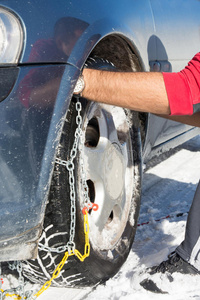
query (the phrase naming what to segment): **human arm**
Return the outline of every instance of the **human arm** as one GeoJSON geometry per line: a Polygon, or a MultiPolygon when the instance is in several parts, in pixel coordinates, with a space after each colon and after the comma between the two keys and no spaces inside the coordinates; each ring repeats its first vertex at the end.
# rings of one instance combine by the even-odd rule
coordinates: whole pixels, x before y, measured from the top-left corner
{"type": "Polygon", "coordinates": [[[172,115],[174,116],[168,115],[157,115],[160,117],[168,119],[185,124],[192,126],[199,127],[200,127],[200,112],[197,112],[192,115],[184,115],[178,116],[172,115]]]}
{"type": "MultiPolygon", "coordinates": [[[[150,72],[146,73],[130,73],[112,72],[84,69],[83,74],[85,78],[86,86],[83,92],[83,96],[91,100],[119,106],[125,107],[133,110],[165,115],[166,117],[170,115],[178,116],[180,115],[185,116],[192,115],[200,110],[200,53],[197,53],[189,63],[182,71],[175,73],[154,73],[150,72]]],[[[198,124],[198,119],[196,113],[194,118],[189,117],[181,118],[177,117],[179,121],[198,124]]]]}
{"type": "Polygon", "coordinates": [[[86,83],[85,88],[83,92],[83,97],[91,100],[109,104],[124,107],[133,110],[153,113],[162,114],[170,114],[169,104],[162,73],[150,73],[141,72],[137,73],[117,72],[112,72],[97,70],[88,69],[84,69],[83,74],[86,83]]]}
{"type": "Polygon", "coordinates": [[[105,103],[128,108],[133,110],[154,113],[161,117],[193,126],[200,127],[200,111],[192,115],[170,115],[169,101],[167,96],[166,89],[162,73],[119,73],[86,69],[85,69],[83,74],[86,82],[86,86],[83,92],[83,96],[91,100],[105,103]]]}

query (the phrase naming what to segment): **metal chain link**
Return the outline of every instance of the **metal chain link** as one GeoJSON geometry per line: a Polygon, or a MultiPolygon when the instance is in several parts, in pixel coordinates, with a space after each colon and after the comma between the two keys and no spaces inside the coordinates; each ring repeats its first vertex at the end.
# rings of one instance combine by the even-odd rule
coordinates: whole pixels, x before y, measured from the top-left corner
{"type": "MultiPolygon", "coordinates": [[[[66,246],[67,250],[74,253],[75,247],[74,239],[75,235],[76,214],[76,199],[75,186],[74,165],[74,160],[77,155],[79,141],[81,136],[82,136],[82,130],[81,125],[82,127],[82,121],[81,112],[82,108],[81,103],[78,98],[76,105],[76,109],[77,113],[76,120],[77,127],[75,131],[74,138],[75,136],[74,141],[70,154],[70,159],[67,161],[61,161],[61,164],[65,163],[65,165],[68,171],[69,175],[70,196],[71,206],[71,216],[70,231],[70,235],[69,240],[66,246]]],[[[60,163],[60,161],[57,157],[55,162],[60,163]]]]}
{"type": "Polygon", "coordinates": [[[21,299],[26,299],[28,300],[27,295],[27,291],[25,294],[25,289],[24,278],[22,274],[22,263],[19,261],[15,261],[12,263],[9,262],[8,265],[9,267],[12,271],[17,270],[17,271],[19,275],[18,280],[19,285],[15,288],[4,290],[6,291],[1,290],[1,295],[0,300],[3,300],[7,297],[12,297],[14,300],[14,298],[18,300],[21,299]]]}
{"type": "Polygon", "coordinates": [[[70,152],[70,156],[69,160],[62,160],[56,157],[55,162],[66,167],[68,171],[69,175],[70,196],[71,206],[71,214],[70,233],[69,240],[66,246],[62,246],[55,248],[45,246],[39,243],[39,250],[49,251],[57,253],[61,253],[67,251],[74,253],[75,247],[74,239],[75,235],[76,213],[76,204],[75,181],[74,169],[75,169],[74,163],[74,159],[77,157],[78,148],[80,152],[81,178],[82,190],[84,198],[85,206],[89,207],[90,200],[88,195],[89,193],[84,169],[84,165],[82,153],[83,138],[82,125],[82,118],[81,113],[82,107],[81,103],[79,99],[77,99],[76,106],[77,115],[76,118],[76,123],[77,127],[74,134],[74,142],[72,148],[70,152]]]}

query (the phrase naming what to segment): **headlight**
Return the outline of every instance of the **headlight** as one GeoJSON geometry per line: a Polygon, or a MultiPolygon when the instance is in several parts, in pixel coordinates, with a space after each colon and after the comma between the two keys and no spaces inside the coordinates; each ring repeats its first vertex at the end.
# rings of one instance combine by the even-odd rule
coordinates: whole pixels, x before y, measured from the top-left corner
{"type": "Polygon", "coordinates": [[[22,49],[23,41],[23,37],[24,35],[21,23],[19,19],[12,13],[1,7],[0,8],[0,65],[3,64],[15,64],[18,62],[22,49]]]}

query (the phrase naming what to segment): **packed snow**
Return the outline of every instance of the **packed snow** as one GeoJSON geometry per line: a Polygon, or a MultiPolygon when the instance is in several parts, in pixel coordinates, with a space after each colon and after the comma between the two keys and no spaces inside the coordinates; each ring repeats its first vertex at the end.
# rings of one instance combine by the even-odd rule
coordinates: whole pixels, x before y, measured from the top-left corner
{"type": "MultiPolygon", "coordinates": [[[[147,166],[143,179],[143,185],[141,209],[136,236],[129,256],[126,262],[116,276],[108,281],[103,285],[99,285],[95,290],[85,289],[68,289],[50,288],[41,295],[37,300],[52,300],[56,299],[63,300],[79,300],[83,299],[92,300],[96,299],[101,300],[145,300],[156,299],[163,300],[168,299],[179,300],[200,299],[200,276],[196,276],[184,275],[176,273],[172,282],[163,274],[159,274],[153,275],[153,278],[162,290],[168,292],[165,294],[157,294],[149,292],[141,287],[140,282],[149,276],[146,271],[148,267],[159,264],[163,260],[167,259],[167,255],[175,249],[183,240],[187,216],[200,176],[199,172],[200,160],[200,136],[188,142],[168,156],[160,157],[159,159],[153,160],[147,166]],[[170,218],[166,217],[170,214],[170,218]]],[[[12,278],[8,278],[12,283],[12,278]]]]}

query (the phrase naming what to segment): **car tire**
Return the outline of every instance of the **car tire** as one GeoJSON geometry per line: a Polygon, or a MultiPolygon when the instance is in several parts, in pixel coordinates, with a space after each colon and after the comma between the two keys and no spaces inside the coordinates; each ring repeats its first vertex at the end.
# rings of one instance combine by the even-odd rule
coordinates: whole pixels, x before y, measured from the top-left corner
{"type": "MultiPolygon", "coordinates": [[[[135,235],[140,205],[141,144],[140,139],[138,114],[122,108],[91,102],[86,99],[81,98],[82,109],[81,113],[83,118],[82,127],[84,139],[81,154],[84,161],[83,171],[80,162],[80,153],[79,150],[74,161],[75,165],[76,205],[76,218],[75,241],[76,248],[83,254],[85,241],[82,209],[84,205],[84,200],[82,196],[80,183],[82,176],[86,176],[90,201],[98,205],[99,209],[95,211],[90,210],[88,215],[90,232],[89,239],[91,247],[90,255],[82,262],[75,256],[70,256],[64,265],[58,277],[51,282],[53,286],[92,286],[105,281],[116,274],[125,261],[130,251],[135,235]]],[[[52,248],[66,246],[70,236],[71,208],[69,178],[69,172],[63,164],[55,163],[50,190],[49,199],[46,210],[43,231],[39,243],[52,248]]],[[[56,267],[63,258],[64,253],[57,253],[40,249],[37,259],[24,262],[24,275],[34,283],[43,283],[51,278],[56,267]]],[[[76,120],[76,101],[73,97],[68,111],[57,153],[57,158],[65,161],[69,159],[74,140],[74,133],[77,127],[76,120]]],[[[102,59],[97,58],[88,60],[89,68],[113,70],[115,66],[102,59]]]]}

